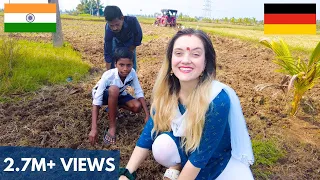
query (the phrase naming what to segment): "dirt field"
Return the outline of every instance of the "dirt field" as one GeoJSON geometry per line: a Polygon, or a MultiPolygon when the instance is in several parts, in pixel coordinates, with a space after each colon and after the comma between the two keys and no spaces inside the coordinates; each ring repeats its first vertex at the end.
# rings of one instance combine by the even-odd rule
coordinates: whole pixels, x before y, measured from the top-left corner
{"type": "MultiPolygon", "coordinates": [[[[104,23],[87,21],[63,20],[63,27],[65,39],[78,51],[82,54],[84,60],[92,64],[90,75],[80,83],[63,86],[46,87],[36,92],[9,96],[16,100],[13,102],[0,104],[0,145],[50,147],[85,149],[102,149],[106,150],[115,149],[120,150],[122,167],[127,162],[143,127],[143,113],[136,115],[132,115],[126,111],[121,112],[125,117],[118,120],[117,144],[112,146],[104,146],[102,139],[102,134],[107,125],[107,114],[100,110],[99,133],[99,142],[94,146],[89,145],[88,134],[90,130],[91,112],[91,89],[101,75],[104,69],[103,50],[104,23]]],[[[320,179],[320,92],[319,84],[305,96],[298,114],[296,118],[287,116],[288,101],[291,97],[286,97],[280,90],[269,88],[259,92],[253,89],[259,84],[266,83],[279,83],[283,77],[273,70],[277,67],[272,63],[273,53],[259,45],[232,39],[211,35],[217,55],[217,71],[218,79],[234,88],[240,98],[252,139],[265,140],[272,139],[277,142],[277,146],[286,152],[284,156],[272,166],[262,165],[254,165],[254,172],[266,172],[267,178],[255,173],[256,179],[320,179]]],[[[150,102],[151,91],[159,68],[164,57],[167,43],[176,30],[169,28],[154,27],[150,25],[142,25],[143,32],[145,37],[158,37],[144,43],[137,48],[138,66],[138,74],[148,102],[150,102]]],[[[139,179],[160,179],[165,169],[153,161],[151,155],[138,171],[139,179]]],[[[19,38],[48,42],[52,40],[48,34],[38,34],[36,35],[14,35],[19,38]]]]}

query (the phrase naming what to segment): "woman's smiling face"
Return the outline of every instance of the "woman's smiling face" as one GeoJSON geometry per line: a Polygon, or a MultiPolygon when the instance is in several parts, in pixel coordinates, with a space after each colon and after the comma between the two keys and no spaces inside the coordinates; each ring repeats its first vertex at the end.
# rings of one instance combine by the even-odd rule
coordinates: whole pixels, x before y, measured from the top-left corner
{"type": "Polygon", "coordinates": [[[200,38],[194,35],[183,35],[176,40],[173,47],[172,59],[171,63],[172,67],[172,70],[175,75],[180,81],[185,82],[196,80],[198,80],[200,75],[201,75],[205,68],[205,51],[203,43],[200,38]]]}

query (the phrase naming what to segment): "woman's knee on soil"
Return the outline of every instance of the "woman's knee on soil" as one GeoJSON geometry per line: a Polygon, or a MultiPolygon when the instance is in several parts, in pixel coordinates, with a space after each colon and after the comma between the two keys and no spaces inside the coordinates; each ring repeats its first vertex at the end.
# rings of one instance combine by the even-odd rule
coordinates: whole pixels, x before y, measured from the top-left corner
{"type": "Polygon", "coordinates": [[[110,97],[114,98],[118,98],[119,94],[119,88],[116,86],[110,86],[108,89],[108,95],[110,99],[110,97]]]}
{"type": "Polygon", "coordinates": [[[181,162],[181,160],[177,146],[173,139],[167,134],[160,134],[155,140],[152,146],[152,152],[155,159],[158,163],[168,168],[171,167],[179,165],[181,162]]]}

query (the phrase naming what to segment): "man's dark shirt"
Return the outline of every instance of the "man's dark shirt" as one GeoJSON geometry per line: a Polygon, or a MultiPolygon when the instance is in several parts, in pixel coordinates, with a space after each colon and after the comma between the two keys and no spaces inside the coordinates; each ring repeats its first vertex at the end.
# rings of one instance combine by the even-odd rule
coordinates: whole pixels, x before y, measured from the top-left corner
{"type": "Polygon", "coordinates": [[[136,17],[128,16],[124,16],[124,20],[122,28],[120,32],[116,33],[112,32],[107,23],[105,27],[104,49],[104,57],[106,62],[111,63],[112,61],[112,44],[113,38],[115,38],[116,46],[117,47],[124,47],[137,46],[141,45],[142,37],[142,30],[138,21],[136,17]]]}

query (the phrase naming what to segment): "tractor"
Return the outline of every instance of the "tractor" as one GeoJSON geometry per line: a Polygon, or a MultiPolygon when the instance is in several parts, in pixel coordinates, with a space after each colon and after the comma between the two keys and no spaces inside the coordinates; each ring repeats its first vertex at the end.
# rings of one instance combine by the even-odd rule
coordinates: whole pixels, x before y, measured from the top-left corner
{"type": "Polygon", "coordinates": [[[156,17],[156,19],[154,23],[154,25],[159,26],[165,27],[169,26],[171,27],[175,27],[179,24],[176,23],[177,16],[176,18],[177,14],[177,10],[169,9],[163,9],[161,10],[162,14],[156,17]]]}

